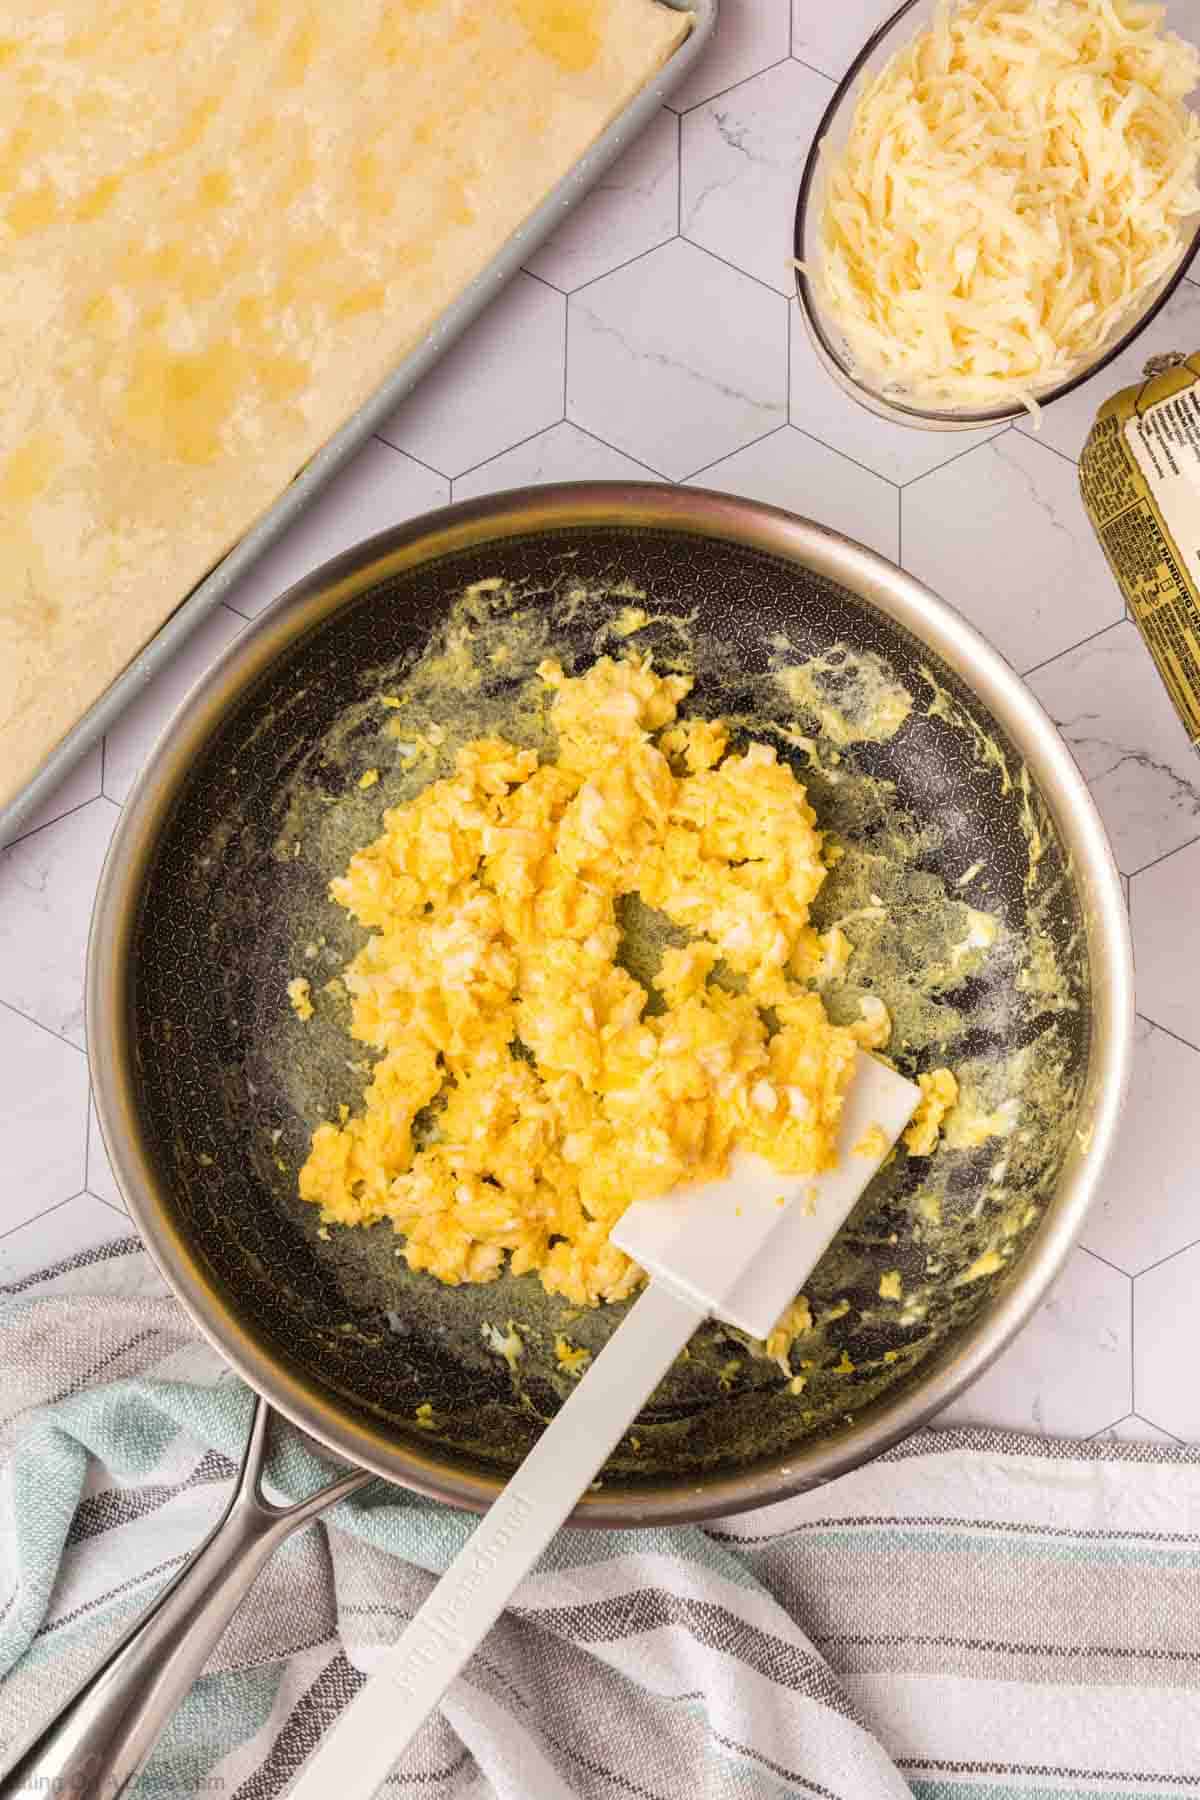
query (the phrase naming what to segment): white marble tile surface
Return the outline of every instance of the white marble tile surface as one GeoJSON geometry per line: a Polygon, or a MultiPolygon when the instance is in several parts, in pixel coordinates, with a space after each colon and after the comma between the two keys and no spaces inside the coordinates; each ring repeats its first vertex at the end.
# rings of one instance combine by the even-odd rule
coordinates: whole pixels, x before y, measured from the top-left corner
{"type": "Polygon", "coordinates": [[[815,518],[874,549],[891,560],[897,560],[899,533],[899,493],[891,484],[790,426],[785,426],[704,470],[692,479],[693,485],[761,500],[800,515],[815,518]]]}
{"type": "Polygon", "coordinates": [[[102,746],[98,743],[92,746],[68,773],[44,802],[34,809],[3,842],[9,843],[29,835],[96,797],[101,791],[102,765],[102,746]]]}
{"type": "Polygon", "coordinates": [[[1058,657],[1030,677],[1030,686],[1063,733],[1083,771],[1109,831],[1120,868],[1130,875],[1200,835],[1200,764],[1134,624],[1125,621],[1058,657]]]}
{"type": "MultiPolygon", "coordinates": [[[[1049,1305],[951,1417],[1118,1438],[1200,1434],[1193,1325],[1200,1266],[1200,770],[1145,651],[1085,530],[1072,468],[1099,402],[1139,373],[1151,350],[1200,347],[1200,288],[1190,285],[1122,363],[1046,414],[1041,432],[924,433],[884,424],[843,396],[819,368],[800,325],[787,272],[798,169],[823,96],[893,0],[766,0],[724,0],[716,42],[683,91],[519,278],[228,600],[245,619],[326,559],[367,536],[449,500],[540,481],[668,476],[767,500],[827,522],[923,574],[1031,674],[1031,685],[1064,728],[1107,822],[1130,885],[1141,1011],[1135,1080],[1121,1146],[1083,1240],[1049,1305]]],[[[163,717],[237,626],[222,614],[111,733],[104,758],[95,749],[0,856],[0,1080],[8,1097],[3,1155],[21,1173],[0,1248],[0,1280],[129,1229],[87,1100],[82,1007],[84,944],[95,882],[118,808],[163,717]]],[[[1197,0],[1170,0],[1176,23],[1192,21],[1197,0]]]]}
{"type": "Polygon", "coordinates": [[[978,1382],[941,1415],[940,1424],[997,1424],[1017,1431],[1058,1435],[1091,1435],[1132,1411],[1131,1336],[1131,1280],[1083,1249],[1076,1250],[1048,1300],[1007,1350],[978,1382]]]}
{"type": "Polygon", "coordinates": [[[0,1287],[20,1282],[25,1276],[86,1251],[131,1236],[129,1219],[89,1194],[82,1193],[53,1207],[22,1228],[0,1237],[0,1287]]]}
{"type": "Polygon", "coordinates": [[[1121,389],[1139,384],[1149,357],[1176,350],[1189,355],[1200,343],[1200,289],[1185,281],[1161,313],[1119,358],[1068,396],[1044,409],[1038,424],[1023,423],[1017,428],[1026,435],[1034,437],[1067,456],[1077,460],[1101,406],[1121,389]]]}
{"type": "Polygon", "coordinates": [[[1084,1245],[1129,1275],[1136,1275],[1200,1238],[1200,1106],[1187,1102],[1200,1100],[1200,1053],[1141,1017],[1136,1028],[1134,1069],[1120,1138],[1082,1236],[1084,1245]],[[1180,1205],[1180,1196],[1195,1190],[1195,1208],[1180,1205]]]}
{"type": "Polygon", "coordinates": [[[814,131],[833,89],[831,81],[794,61],[787,60],[685,115],[682,126],[681,197],[680,225],[683,235],[790,297],[795,293],[793,217],[802,166],[814,131]]]}
{"type": "Polygon", "coordinates": [[[121,1211],[125,1210],[124,1200],[111,1168],[98,1120],[94,1099],[89,1096],[87,1121],[85,1187],[90,1194],[121,1211]]]}
{"type": "Polygon", "coordinates": [[[1167,1446],[1181,1444],[1183,1440],[1161,1429],[1136,1413],[1132,1413],[1100,1432],[1092,1435],[1099,1440],[1120,1443],[1141,1443],[1167,1446]]]}
{"type": "Polygon", "coordinates": [[[84,1045],[83,991],[87,934],[94,891],[119,810],[111,801],[101,797],[14,845],[0,856],[0,998],[74,1044],[84,1045]]]}
{"type": "Polygon", "coordinates": [[[335,555],[391,526],[438,507],[450,498],[450,480],[379,439],[369,441],[283,536],[231,590],[224,604],[247,619],[254,619],[267,604],[335,555]]]}
{"type": "MultiPolygon", "coordinates": [[[[707,51],[684,83],[670,95],[669,105],[677,111],[684,111],[739,83],[788,56],[790,44],[789,0],[725,0],[720,7],[717,26],[707,51]]],[[[800,0],[804,3],[819,4],[822,0],[800,0]]]]}
{"type": "Polygon", "coordinates": [[[525,268],[566,293],[622,264],[676,235],[679,210],[679,117],[665,108],[606,173],[545,245],[527,260],[525,268]]]}
{"type": "Polygon", "coordinates": [[[1200,1441],[1200,1384],[1196,1377],[1196,1297],[1200,1289],[1200,1243],[1145,1272],[1134,1285],[1134,1408],[1164,1430],[1189,1442],[1200,1441]]]}
{"type": "Polygon", "coordinates": [[[799,59],[833,77],[841,78],[869,35],[895,11],[899,0],[792,0],[792,52],[799,59]]]}
{"type": "Polygon", "coordinates": [[[454,481],[453,496],[456,500],[516,487],[566,481],[653,480],[655,472],[568,422],[563,421],[454,481]]]}
{"type": "Polygon", "coordinates": [[[667,476],[680,480],[785,422],[787,414],[786,359],[787,301],[678,238],[570,296],[567,417],[667,476]]]}
{"type": "Polygon", "coordinates": [[[1080,501],[1076,467],[1046,447],[1010,430],[907,486],[903,498],[903,565],[960,609],[1020,671],[1025,672],[1124,616],[1124,604],[1080,501]],[[1019,544],[1010,537],[1011,520],[1023,520],[1019,544]]]}
{"type": "Polygon", "coordinates": [[[128,707],[105,737],[102,790],[109,799],[123,805],[148,755],[165,725],[192,689],[218,657],[246,628],[244,619],[221,604],[198,626],[152,684],[128,707]]]}
{"type": "Polygon", "coordinates": [[[453,478],[564,416],[565,302],[562,295],[529,273],[519,273],[381,428],[378,436],[444,475],[453,478]]]}
{"type": "MultiPolygon", "coordinates": [[[[1193,841],[1173,856],[1166,857],[1139,873],[1131,882],[1130,911],[1138,976],[1139,1004],[1146,1015],[1190,1045],[1200,1046],[1200,841],[1193,841]]],[[[1189,1102],[1200,1102],[1200,1091],[1189,1089],[1189,1102]]],[[[1200,1207],[1200,1196],[1193,1205],[1200,1207]]]]}
{"type": "Polygon", "coordinates": [[[7,1232],[84,1188],[88,1098],[87,1060],[79,1048],[0,1003],[0,1067],[4,1072],[4,1152],[5,1193],[0,1218],[0,1233],[7,1232]]]}
{"type": "Polygon", "coordinates": [[[903,485],[956,458],[1006,428],[1002,426],[954,433],[927,432],[893,424],[876,417],[843,392],[825,373],[817,359],[795,300],[789,304],[790,342],[790,422],[895,483],[903,485]]]}

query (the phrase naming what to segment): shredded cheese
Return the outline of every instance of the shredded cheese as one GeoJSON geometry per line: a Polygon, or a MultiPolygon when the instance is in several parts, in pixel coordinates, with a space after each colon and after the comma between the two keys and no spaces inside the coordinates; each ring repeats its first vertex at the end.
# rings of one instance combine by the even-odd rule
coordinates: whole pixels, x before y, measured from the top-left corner
{"type": "Polygon", "coordinates": [[[941,0],[933,24],[887,62],[858,98],[844,150],[824,149],[820,256],[810,274],[858,369],[898,397],[955,408],[1019,401],[1036,410],[1036,396],[1092,360],[1178,264],[1199,206],[1200,119],[1183,102],[1200,83],[1200,51],[1163,29],[1163,8],[1126,0],[941,0]]]}

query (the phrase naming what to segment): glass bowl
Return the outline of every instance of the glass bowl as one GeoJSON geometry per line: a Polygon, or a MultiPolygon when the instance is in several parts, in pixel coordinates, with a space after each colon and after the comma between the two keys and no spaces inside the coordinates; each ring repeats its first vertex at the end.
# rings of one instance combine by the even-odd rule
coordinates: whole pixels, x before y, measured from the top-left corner
{"type": "MultiPolygon", "coordinates": [[[[859,93],[893,55],[932,22],[937,0],[906,0],[867,41],[836,90],[815,133],[803,171],[795,216],[794,253],[798,263],[815,268],[820,256],[819,230],[824,186],[820,171],[822,143],[838,151],[846,142],[859,93]]],[[[890,392],[867,372],[856,368],[838,328],[813,283],[801,268],[796,271],[801,314],[818,358],[834,381],[852,398],[872,412],[896,424],[937,431],[966,430],[1027,415],[1021,401],[1003,402],[989,408],[923,408],[890,392]]],[[[1090,360],[1082,364],[1067,378],[1033,395],[1042,408],[1070,393],[1121,355],[1156,317],[1180,285],[1200,246],[1200,219],[1193,219],[1177,265],[1158,282],[1090,360]]]]}

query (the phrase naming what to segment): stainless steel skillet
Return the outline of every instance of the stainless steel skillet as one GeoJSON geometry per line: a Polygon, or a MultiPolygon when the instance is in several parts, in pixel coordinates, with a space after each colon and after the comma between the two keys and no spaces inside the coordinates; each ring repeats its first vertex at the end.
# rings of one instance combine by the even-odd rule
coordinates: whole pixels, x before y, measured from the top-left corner
{"type": "MultiPolygon", "coordinates": [[[[937,1224],[915,1205],[930,1173],[902,1160],[879,1179],[807,1290],[818,1322],[802,1406],[771,1365],[714,1332],[658,1392],[576,1521],[610,1526],[709,1518],[783,1497],[875,1456],[941,1408],[995,1356],[1041,1299],[1075,1237],[1112,1139],[1128,1067],[1132,980],[1123,895],[1100,824],[1066,747],[1017,677],[953,610],[890,564],[816,525],[725,495],[626,484],[537,489],[457,506],[371,541],[293,589],[234,645],[174,718],[126,808],[100,882],[89,961],[89,1034],[101,1127],[130,1211],[168,1282],[199,1327],[269,1404],[348,1464],[464,1506],[486,1506],[563,1393],[551,1348],[562,1310],[527,1279],[452,1291],[403,1270],[389,1237],[356,1232],[328,1242],[295,1196],[295,1170],[313,1120],[357,1094],[339,1030],[303,1032],[283,1002],[283,983],[310,942],[335,963],[351,947],[324,886],[402,787],[380,694],[417,686],[448,742],[519,713],[520,665],[456,686],[445,620],[469,585],[498,576],[519,641],[582,662],[607,646],[620,590],[646,594],[634,642],[694,666],[698,709],[731,714],[797,758],[823,821],[858,848],[822,902],[844,910],[865,856],[886,906],[886,941],[861,950],[905,1027],[899,1056],[908,1073],[945,1059],[1006,1075],[1017,1114],[1006,1160],[990,1145],[948,1152],[939,1167],[937,1224]],[[1003,921],[1002,952],[953,994],[922,991],[922,970],[969,874],[971,903],[1003,921]],[[888,669],[914,700],[902,728],[885,739],[839,733],[864,657],[888,669]],[[826,669],[831,706],[807,716],[771,671],[779,659],[826,669]],[[481,1339],[481,1325],[519,1317],[528,1347],[518,1382],[481,1339]],[[897,1265],[924,1305],[888,1315],[877,1305],[880,1273],[897,1265]],[[426,680],[432,647],[446,665],[439,701],[426,680]],[[1004,1240],[1004,1256],[971,1275],[990,1242],[1004,1240]],[[428,1401],[438,1424],[429,1434],[414,1415],[428,1401]],[[361,771],[383,768],[377,788],[359,789],[361,771]]],[[[78,1767],[75,1739],[117,1793],[202,1659],[198,1623],[229,1615],[227,1580],[242,1593],[285,1525],[242,1498],[221,1537],[172,1593],[169,1639],[183,1619],[193,1633],[147,1680],[144,1640],[135,1640],[58,1736],[37,1774],[78,1767]]],[[[569,1324],[593,1348],[614,1323],[607,1308],[569,1324]]],[[[306,1518],[365,1475],[304,1506],[306,1518]]]]}

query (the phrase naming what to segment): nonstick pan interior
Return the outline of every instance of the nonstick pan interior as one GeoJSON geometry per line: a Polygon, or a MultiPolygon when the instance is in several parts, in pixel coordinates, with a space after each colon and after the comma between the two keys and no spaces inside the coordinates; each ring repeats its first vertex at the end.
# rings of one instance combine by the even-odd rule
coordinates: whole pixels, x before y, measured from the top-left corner
{"type": "MultiPolygon", "coordinates": [[[[241,1332],[316,1397],[315,1428],[332,1441],[347,1418],[439,1465],[489,1477],[511,1470],[571,1385],[553,1352],[557,1334],[595,1351],[620,1319],[621,1306],[579,1312],[544,1294],[534,1275],[454,1289],[407,1270],[390,1227],[326,1232],[295,1190],[313,1124],[359,1100],[369,1054],[347,1036],[335,976],[362,934],[325,893],[353,849],[379,832],[383,812],[450,767],[458,742],[494,729],[536,744],[552,743],[529,677],[542,654],[581,669],[597,654],[639,649],[697,676],[687,710],[724,715],[792,760],[825,826],[847,849],[818,900],[817,924],[843,919],[857,947],[845,986],[827,997],[834,1017],[855,1017],[861,992],[878,991],[897,1019],[891,1052],[907,1074],[948,1063],[959,1072],[979,1118],[1003,1116],[1004,1128],[922,1160],[896,1155],[806,1287],[813,1322],[784,1368],[716,1323],[705,1327],[611,1460],[603,1480],[618,1505],[675,1493],[686,1510],[711,1481],[770,1466],[787,1473],[921,1385],[1015,1280],[1076,1141],[1094,1036],[1085,902],[1053,816],[1012,743],[973,691],[910,631],[842,584],[758,546],[673,525],[561,522],[553,514],[531,528],[422,557],[365,556],[366,584],[342,558],[335,600],[235,695],[195,756],[155,837],[130,928],[124,978],[131,1063],[128,1114],[171,1228],[241,1332]],[[318,996],[317,1017],[303,1024],[287,1005],[286,982],[305,973],[318,996]],[[987,956],[972,954],[972,919],[982,912],[998,922],[987,956]],[[894,733],[879,723],[897,691],[912,705],[894,733]],[[880,1279],[897,1270],[903,1299],[883,1299],[880,1279]],[[439,748],[413,760],[414,739],[439,748]]],[[[643,975],[655,948],[654,920],[628,918],[628,964],[643,975]]]]}

